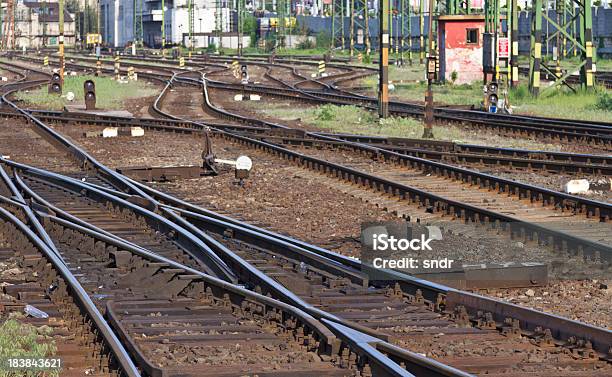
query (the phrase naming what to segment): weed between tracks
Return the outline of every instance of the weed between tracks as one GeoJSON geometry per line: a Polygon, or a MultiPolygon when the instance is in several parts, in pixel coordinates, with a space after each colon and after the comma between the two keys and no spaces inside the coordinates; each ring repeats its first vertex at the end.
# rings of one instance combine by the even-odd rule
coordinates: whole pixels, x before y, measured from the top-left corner
{"type": "MultiPolygon", "coordinates": [[[[298,119],[303,123],[328,132],[372,135],[411,138],[421,138],[423,131],[422,121],[416,119],[393,117],[379,121],[377,114],[355,106],[337,106],[328,104],[316,107],[306,107],[298,108],[281,104],[274,104],[270,103],[263,109],[259,104],[256,111],[281,120],[294,120],[298,119]]],[[[434,126],[434,133],[435,139],[479,144],[495,146],[549,150],[559,150],[559,146],[524,139],[500,138],[496,135],[479,132],[475,132],[454,126],[434,126]]]]}
{"type": "MultiPolygon", "coordinates": [[[[591,92],[579,91],[575,94],[567,88],[549,90],[538,97],[530,96],[526,83],[510,91],[509,98],[515,114],[521,114],[592,121],[610,121],[612,117],[612,105],[609,105],[612,91],[599,86],[591,92]]],[[[455,85],[433,85],[434,98],[435,104],[462,105],[470,105],[479,106],[483,99],[483,92],[482,85],[473,82],[473,84],[455,85]]],[[[395,83],[396,87],[390,93],[393,98],[405,101],[414,101],[423,102],[427,85],[425,81],[406,83],[395,83]]],[[[368,77],[362,81],[363,84],[372,88],[371,94],[375,95],[377,84],[377,77],[368,77]]],[[[404,68],[390,67],[390,77],[392,72],[401,72],[404,68]]],[[[418,77],[417,66],[412,71],[413,77],[418,77]]],[[[410,73],[404,73],[404,77],[410,77],[410,73]]]]}
{"type": "Polygon", "coordinates": [[[83,103],[83,82],[89,79],[94,80],[96,87],[96,107],[103,109],[122,109],[122,101],[129,99],[145,97],[156,94],[155,88],[151,85],[143,81],[129,81],[128,83],[122,84],[108,77],[98,77],[87,75],[85,76],[69,76],[65,77],[63,92],[62,96],[48,93],[47,85],[35,90],[18,92],[16,95],[18,99],[25,101],[29,104],[39,106],[46,109],[61,110],[65,105],[83,103]],[[75,96],[75,100],[71,102],[66,99],[67,92],[73,92],[75,96]]]}
{"type": "MultiPolygon", "coordinates": [[[[4,363],[6,358],[25,357],[34,359],[54,356],[57,352],[57,347],[53,341],[39,342],[39,338],[47,336],[52,332],[51,328],[44,326],[38,328],[29,324],[21,323],[13,319],[9,319],[0,326],[0,358],[4,363]]],[[[10,377],[17,376],[30,377],[43,375],[41,371],[29,370],[30,371],[20,370],[7,371],[3,369],[4,365],[0,366],[0,377],[10,377]]],[[[59,376],[59,370],[44,371],[44,376],[48,377],[53,376],[59,376]]]]}

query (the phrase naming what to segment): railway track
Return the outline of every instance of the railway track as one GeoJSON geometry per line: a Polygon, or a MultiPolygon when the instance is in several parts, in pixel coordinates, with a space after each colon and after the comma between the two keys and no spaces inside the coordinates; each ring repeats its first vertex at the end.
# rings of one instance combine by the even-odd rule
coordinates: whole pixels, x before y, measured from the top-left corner
{"type": "MultiPolygon", "coordinates": [[[[98,310],[106,312],[109,325],[141,369],[148,376],[219,376],[246,373],[260,373],[264,375],[311,375],[315,373],[327,376],[372,375],[372,370],[385,376],[385,369],[393,375],[393,364],[380,365],[372,358],[365,358],[366,353],[347,344],[311,317],[289,306],[244,289],[236,287],[146,250],[139,249],[119,238],[113,238],[46,213],[38,213],[60,256],[67,267],[78,279],[98,310]]],[[[45,306],[43,302],[34,302],[52,314],[54,306],[45,306]]],[[[11,293],[30,288],[23,287],[15,287],[11,293]]],[[[94,359],[91,364],[95,366],[101,361],[94,359]]]]}
{"type": "MultiPolygon", "coordinates": [[[[246,233],[244,229],[255,230],[241,223],[220,224],[202,217],[204,210],[124,179],[122,189],[129,187],[130,195],[94,180],[83,182],[3,161],[20,172],[15,180],[18,188],[44,206],[39,213],[48,231],[62,247],[62,256],[88,271],[126,261],[126,254],[115,253],[111,246],[118,250],[130,251],[129,266],[135,266],[135,276],[149,276],[151,284],[141,286],[151,296],[143,300],[137,293],[127,302],[105,302],[113,327],[142,366],[152,371],[155,366],[171,373],[194,373],[182,357],[187,346],[162,349],[162,365],[147,366],[153,355],[151,344],[193,344],[215,340],[221,355],[241,351],[228,347],[215,328],[197,330],[188,335],[174,322],[202,326],[202,322],[188,322],[200,317],[213,319],[234,315],[229,321],[243,338],[250,339],[260,333],[260,339],[270,339],[269,348],[251,348],[244,351],[244,358],[229,360],[238,368],[250,357],[270,355],[272,361],[255,365],[263,373],[286,375],[288,369],[296,373],[330,373],[329,375],[396,375],[404,372],[393,368],[403,366],[417,375],[425,369],[435,375],[461,375],[462,372],[437,364],[371,336],[402,338],[396,344],[407,345],[416,335],[405,329],[416,322],[436,321],[439,331],[453,332],[457,325],[477,324],[479,328],[459,332],[458,338],[467,332],[479,342],[486,338],[499,349],[498,356],[474,355],[472,362],[484,359],[488,364],[483,368],[468,363],[462,366],[476,371],[502,371],[526,376],[525,372],[544,373],[543,368],[537,369],[537,361],[527,362],[518,369],[508,370],[512,362],[508,358],[511,349],[531,344],[527,338],[541,344],[569,350],[572,355],[558,365],[575,369],[565,371],[568,375],[600,375],[607,372],[605,349],[609,346],[609,331],[554,317],[401,275],[391,275],[397,284],[372,282],[371,290],[358,272],[361,266],[355,261],[261,230],[246,233]],[[101,212],[84,199],[111,204],[116,216],[142,225],[146,211],[128,204],[136,191],[143,198],[131,200],[145,208],[158,201],[166,203],[156,206],[169,216],[169,211],[180,213],[180,218],[172,218],[184,227],[191,223],[197,229],[189,228],[238,274],[243,284],[249,284],[255,290],[289,298],[287,287],[281,288],[279,280],[296,289],[306,290],[285,310],[262,300],[274,301],[247,290],[239,292],[253,300],[236,298],[231,293],[240,288],[200,273],[194,269],[168,259],[162,259],[144,248],[111,232],[94,231],[95,224],[81,220],[80,225],[68,220],[59,206],[70,208],[93,223],[95,219],[86,216],[101,212]],[[278,351],[299,350],[300,357],[273,359],[272,354],[287,355],[278,351]],[[182,287],[178,294],[153,289],[160,284],[182,287]],[[271,318],[280,317],[290,319],[271,330],[271,318]],[[391,318],[395,326],[385,329],[382,319],[391,318]],[[587,340],[565,338],[579,334],[590,334],[587,340]],[[79,249],[78,244],[92,244],[98,248],[79,249]],[[372,310],[363,310],[363,301],[368,299],[372,310]],[[237,256],[222,251],[231,245],[237,256]],[[276,348],[281,338],[288,348],[276,348]],[[306,312],[317,315],[309,322],[306,312]],[[97,241],[86,240],[73,230],[97,241]],[[329,346],[334,335],[336,347],[329,346]],[[296,310],[295,305],[311,304],[296,310]],[[206,289],[210,284],[213,298],[206,289]],[[183,287],[189,281],[196,285],[183,287]],[[211,331],[203,335],[196,331],[211,331]]],[[[99,276],[112,276],[116,272],[102,269],[100,275],[91,274],[94,287],[99,276]]],[[[214,373],[223,373],[227,368],[215,369],[215,360],[204,361],[214,373]]],[[[100,294],[122,295],[122,291],[102,291],[100,294]]],[[[120,284],[128,282],[124,275],[114,280],[120,284]]],[[[431,341],[432,334],[423,335],[423,341],[431,341]]]]}
{"type": "MultiPolygon", "coordinates": [[[[318,320],[297,309],[233,285],[233,274],[211,255],[195,266],[183,255],[188,254],[194,259],[211,250],[192,235],[203,235],[191,227],[189,233],[175,223],[187,226],[186,222],[171,214],[169,209],[160,209],[172,222],[150,211],[155,205],[150,196],[118,175],[110,172],[89,155],[31,115],[21,112],[23,116],[36,124],[48,141],[53,140],[60,151],[70,151],[74,159],[80,162],[72,173],[79,174],[89,167],[90,175],[72,178],[2,158],[2,164],[13,172],[10,187],[26,198],[37,203],[36,214],[43,218],[43,228],[48,240],[57,245],[59,257],[75,272],[100,308],[105,308],[110,324],[140,369],[149,375],[203,375],[197,364],[209,366],[210,375],[236,375],[229,365],[244,372],[265,375],[309,375],[321,373],[332,376],[359,375],[408,375],[406,370],[424,370],[433,375],[467,376],[466,374],[403,350],[391,347],[395,358],[402,361],[403,368],[380,353],[376,347],[387,347],[385,342],[345,328],[339,323],[326,323],[327,313],[318,320]],[[120,197],[108,194],[108,190],[123,190],[116,192],[120,197]],[[229,327],[231,334],[224,333],[220,326],[229,327]],[[209,352],[218,357],[201,358],[209,352]],[[84,239],[79,233],[88,234],[91,239],[84,239]],[[245,296],[236,298],[236,290],[245,296]],[[157,360],[162,349],[162,361],[157,360]]],[[[276,293],[285,291],[272,284],[269,288],[276,293]]],[[[14,106],[5,96],[4,103],[14,106]]],[[[43,168],[55,168],[53,162],[43,168]]]]}
{"type": "MultiPolygon", "coordinates": [[[[3,280],[3,317],[22,312],[29,307],[44,311],[47,318],[26,317],[18,321],[23,324],[35,326],[43,331],[47,344],[52,343],[48,348],[47,354],[37,356],[58,360],[54,370],[64,376],[140,376],[123,345],[117,338],[82,286],[66,266],[54,245],[49,245],[24,223],[31,213],[19,196],[11,198],[0,194],[0,242],[2,253],[2,263],[14,264],[21,273],[12,280],[3,280]],[[11,296],[12,302],[6,298],[11,296]]],[[[7,188],[6,176],[3,175],[2,187],[7,188]]]]}
{"type": "MultiPolygon", "coordinates": [[[[612,142],[611,124],[607,122],[591,122],[530,116],[491,114],[479,111],[455,109],[439,107],[435,109],[435,119],[442,123],[452,123],[469,126],[472,130],[493,130],[506,136],[515,137],[532,137],[553,142],[576,142],[594,144],[607,149],[612,142]]],[[[371,110],[376,109],[376,99],[346,91],[333,86],[324,90],[306,90],[289,87],[281,88],[277,85],[272,86],[260,84],[251,84],[245,85],[223,81],[207,79],[209,87],[218,89],[263,94],[295,100],[317,103],[332,103],[340,105],[349,104],[364,107],[371,110]]],[[[422,117],[423,112],[423,105],[398,102],[391,101],[390,106],[391,113],[400,116],[422,117]]],[[[204,64],[215,70],[223,70],[223,65],[208,62],[204,64]]],[[[340,77],[334,82],[339,83],[344,78],[340,77]]],[[[170,79],[172,75],[166,75],[165,80],[170,79]]],[[[229,72],[229,65],[224,69],[229,72]]],[[[222,58],[228,61],[232,58],[222,58]]]]}
{"type": "MultiPolygon", "coordinates": [[[[443,141],[430,141],[419,139],[342,134],[317,133],[321,136],[366,144],[378,148],[406,155],[464,165],[486,166],[535,171],[556,172],[567,174],[600,175],[607,176],[611,175],[612,159],[605,155],[593,154],[525,150],[513,148],[503,148],[443,141]]],[[[182,133],[199,135],[203,133],[206,127],[190,122],[173,119],[151,118],[142,118],[138,119],[108,115],[72,112],[68,113],[60,111],[32,110],[30,112],[45,122],[61,124],[71,123],[113,127],[132,127],[136,126],[155,131],[182,133]]],[[[275,144],[290,144],[308,146],[336,148],[346,144],[339,141],[330,141],[319,138],[305,138],[303,132],[286,133],[274,131],[268,127],[258,127],[207,120],[202,123],[206,126],[227,131],[236,132],[275,144]]],[[[11,117],[16,114],[12,112],[0,112],[0,116],[11,117]]]]}
{"type": "MultiPolygon", "coordinates": [[[[226,133],[224,137],[278,154],[282,157],[300,165],[334,176],[347,181],[406,199],[440,215],[453,217],[477,223],[504,222],[518,224],[528,227],[519,232],[526,241],[534,240],[557,248],[555,244],[564,248],[568,241],[575,245],[575,250],[603,257],[611,252],[606,251],[599,254],[595,249],[606,250],[609,246],[597,240],[592,244],[579,246],[579,238],[584,241],[609,231],[606,214],[609,210],[609,204],[585,201],[572,209],[567,206],[572,201],[583,201],[577,197],[497,178],[492,176],[393,152],[359,143],[349,143],[352,149],[390,164],[377,163],[376,176],[368,172],[375,163],[370,159],[351,164],[348,159],[333,161],[334,156],[292,151],[247,137],[230,135],[226,133]],[[537,225],[558,219],[561,223],[571,219],[567,217],[578,215],[575,225],[580,228],[566,229],[559,223],[551,229],[537,225]],[[452,180],[458,183],[458,193],[453,193],[453,188],[445,189],[452,180]],[[557,243],[551,237],[554,233],[566,239],[557,243]],[[574,230],[578,236],[571,240],[565,237],[574,230]],[[543,208],[537,211],[532,207],[536,202],[543,208]],[[479,194],[474,198],[469,198],[474,194],[479,194]],[[551,208],[547,214],[545,207],[551,208]],[[528,224],[535,225],[531,230],[528,224]],[[586,214],[587,222],[582,219],[586,214]],[[587,209],[589,205],[593,206],[591,210],[587,209]],[[454,195],[464,192],[458,197],[454,195]]],[[[204,104],[212,110],[231,118],[231,113],[214,107],[206,95],[204,104]]],[[[261,120],[253,123],[261,127],[261,120]]]]}
{"type": "MultiPolygon", "coordinates": [[[[265,256],[261,255],[261,239],[256,242],[252,242],[244,248],[245,252],[251,251],[248,255],[249,260],[257,265],[260,264],[263,271],[271,271],[273,277],[277,272],[282,276],[281,279],[287,279],[286,282],[287,286],[299,287],[295,289],[303,289],[308,291],[308,285],[294,281],[291,277],[287,277],[286,271],[291,267],[286,265],[284,260],[278,255],[274,255],[274,251],[269,253],[274,257],[268,256],[271,261],[267,261],[265,256]]],[[[335,309],[341,312],[344,310],[351,313],[355,313],[356,317],[359,318],[359,309],[350,306],[351,299],[346,297],[344,298],[340,298],[332,294],[333,297],[339,301],[334,301],[335,309]],[[341,304],[343,303],[347,304],[344,306],[341,304]]],[[[265,149],[269,147],[274,154],[282,154],[286,152],[269,146],[263,146],[263,144],[258,144],[257,148],[265,149]]],[[[220,229],[216,233],[223,234],[227,234],[228,227],[226,223],[222,225],[217,225],[220,229]]],[[[299,265],[295,260],[292,265],[294,271],[299,269],[299,265]]],[[[203,227],[202,222],[208,221],[213,222],[210,220],[197,219],[199,220],[198,224],[203,227]]],[[[315,283],[311,289],[315,289],[319,288],[316,282],[320,280],[315,279],[315,283]]],[[[376,308],[376,299],[373,298],[372,308],[376,308]]],[[[244,236],[247,240],[252,241],[254,237],[250,236],[244,236]]],[[[235,135],[230,135],[224,134],[230,139],[234,139],[235,135]]],[[[243,138],[243,143],[249,143],[253,140],[247,141],[243,138]]],[[[198,217],[194,215],[185,213],[185,216],[189,216],[198,217]]],[[[236,238],[236,233],[232,232],[232,238],[236,238]]],[[[314,165],[322,162],[320,158],[314,165]]],[[[184,202],[177,205],[185,206],[184,202]]],[[[322,166],[321,166],[316,169],[321,170],[322,166]]],[[[213,224],[208,226],[214,228],[213,224]]],[[[332,170],[332,175],[336,175],[332,170]]],[[[301,155],[301,159],[305,156],[301,155]]],[[[294,157],[289,157],[287,158],[291,159],[294,157]]],[[[235,227],[231,229],[235,231],[235,227]]],[[[433,298],[431,302],[435,302],[433,298]]],[[[193,210],[193,207],[188,209],[193,210]]],[[[164,113],[159,111],[158,111],[158,113],[164,113]]],[[[261,124],[257,124],[258,127],[261,124]]],[[[384,302],[386,301],[382,300],[380,301],[384,302]]],[[[325,170],[330,171],[325,168],[325,170]]]]}
{"type": "MultiPolygon", "coordinates": [[[[612,158],[604,155],[583,154],[525,150],[509,148],[499,148],[440,141],[428,142],[421,139],[408,139],[335,134],[324,133],[320,136],[365,144],[370,146],[401,154],[458,165],[493,167],[506,167],[513,169],[584,175],[597,175],[612,176],[612,158]]],[[[319,149],[334,149],[351,148],[341,141],[333,141],[295,136],[278,136],[254,133],[243,133],[243,134],[272,144],[311,147],[319,149]]]]}

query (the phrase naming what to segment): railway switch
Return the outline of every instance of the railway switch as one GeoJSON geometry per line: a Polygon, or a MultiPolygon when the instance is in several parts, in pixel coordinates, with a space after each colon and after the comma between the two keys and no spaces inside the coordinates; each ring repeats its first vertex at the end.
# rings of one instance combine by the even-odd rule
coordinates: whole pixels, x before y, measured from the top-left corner
{"type": "Polygon", "coordinates": [[[91,110],[95,109],[96,103],[96,101],[95,84],[93,80],[86,80],[83,85],[84,91],[84,98],[86,110],[91,110]]]}

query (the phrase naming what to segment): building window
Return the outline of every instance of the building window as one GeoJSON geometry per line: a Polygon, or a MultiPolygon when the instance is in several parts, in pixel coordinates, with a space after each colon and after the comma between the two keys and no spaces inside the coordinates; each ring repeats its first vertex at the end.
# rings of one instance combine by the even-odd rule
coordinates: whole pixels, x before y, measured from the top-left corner
{"type": "Polygon", "coordinates": [[[473,29],[466,29],[466,43],[469,44],[478,44],[479,30],[480,29],[475,28],[473,29]]]}

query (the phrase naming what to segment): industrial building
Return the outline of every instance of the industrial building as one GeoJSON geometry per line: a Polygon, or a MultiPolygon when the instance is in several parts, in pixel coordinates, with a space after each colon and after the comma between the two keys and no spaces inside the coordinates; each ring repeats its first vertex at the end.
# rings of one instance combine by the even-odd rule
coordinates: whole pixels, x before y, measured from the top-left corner
{"type": "MultiPolygon", "coordinates": [[[[12,48],[36,48],[58,44],[59,28],[59,2],[10,2],[2,3],[2,46],[12,48]]],[[[75,16],[64,9],[64,27],[65,43],[70,45],[75,43],[75,16]]]]}
{"type": "MultiPolygon", "coordinates": [[[[139,32],[138,28],[142,26],[142,40],[145,45],[151,47],[160,47],[162,42],[162,14],[164,19],[165,38],[167,44],[187,44],[187,36],[189,32],[189,16],[187,0],[173,0],[164,1],[164,10],[162,10],[162,0],[146,1],[138,4],[132,0],[101,0],[100,4],[101,16],[101,32],[103,40],[110,46],[119,47],[124,46],[137,39],[139,32]],[[141,13],[134,9],[134,5],[142,7],[142,19],[139,24],[136,14],[141,13]]],[[[207,33],[212,33],[215,28],[215,0],[194,0],[193,5],[193,21],[194,43],[197,48],[207,46],[208,38],[202,34],[207,33]]],[[[222,7],[222,31],[230,31],[230,10],[226,7],[222,7]]]]}

